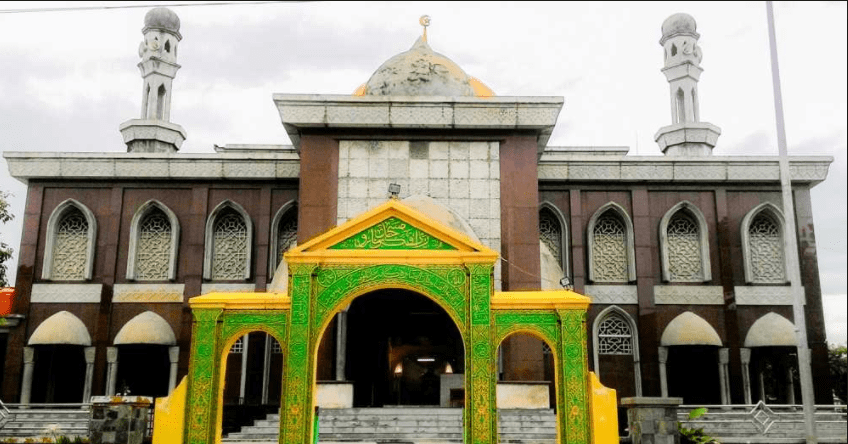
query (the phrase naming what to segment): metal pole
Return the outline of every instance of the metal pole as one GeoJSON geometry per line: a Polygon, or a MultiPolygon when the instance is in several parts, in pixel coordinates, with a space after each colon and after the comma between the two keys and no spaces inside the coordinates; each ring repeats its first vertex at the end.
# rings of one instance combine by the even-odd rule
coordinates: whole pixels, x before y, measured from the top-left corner
{"type": "Polygon", "coordinates": [[[785,217],[784,250],[793,298],[793,314],[798,347],[797,351],[802,395],[802,402],[804,410],[806,443],[818,443],[814,416],[814,396],[804,308],[804,295],[800,274],[794,204],[791,187],[790,172],[785,131],[785,124],[783,111],[775,33],[773,6],[771,1],[766,2],[771,62],[778,144],[779,154],[779,164],[783,209],[785,217]]]}

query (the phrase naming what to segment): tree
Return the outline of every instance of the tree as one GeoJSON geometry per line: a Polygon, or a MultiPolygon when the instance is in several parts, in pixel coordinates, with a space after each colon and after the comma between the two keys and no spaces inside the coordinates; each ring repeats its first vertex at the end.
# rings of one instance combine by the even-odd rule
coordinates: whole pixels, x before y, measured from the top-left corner
{"type": "MultiPolygon", "coordinates": [[[[14,250],[4,242],[0,241],[0,287],[6,287],[8,284],[6,275],[7,271],[7,266],[6,261],[10,259],[14,250]]],[[[9,209],[8,198],[10,194],[0,190],[0,223],[5,223],[13,219],[13,215],[9,213],[9,209]]]]}
{"type": "Polygon", "coordinates": [[[839,398],[841,404],[846,404],[846,384],[848,384],[846,377],[848,374],[848,356],[846,353],[846,345],[841,346],[829,344],[829,359],[830,369],[833,379],[834,394],[839,398]]]}

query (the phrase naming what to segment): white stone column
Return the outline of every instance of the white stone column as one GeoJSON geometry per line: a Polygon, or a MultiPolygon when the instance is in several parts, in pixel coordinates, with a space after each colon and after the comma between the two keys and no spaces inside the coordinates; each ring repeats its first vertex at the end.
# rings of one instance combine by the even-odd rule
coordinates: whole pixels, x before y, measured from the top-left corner
{"type": "Polygon", "coordinates": [[[764,374],[761,368],[758,373],[758,377],[759,389],[760,399],[764,404],[767,403],[765,392],[764,378],[764,374]]]}
{"type": "Polygon", "coordinates": [[[787,364],[786,367],[786,374],[787,404],[792,405],[796,404],[793,373],[792,372],[792,365],[790,359],[786,359],[787,364]]]}
{"type": "Polygon", "coordinates": [[[336,315],[336,370],[335,379],[338,381],[345,381],[346,354],[346,347],[347,329],[346,325],[347,311],[343,310],[336,315]]]}
{"type": "Polygon", "coordinates": [[[168,391],[169,396],[174,389],[176,385],[177,379],[177,375],[179,356],[180,346],[173,346],[168,348],[170,364],[169,374],[168,391]]]}
{"type": "Polygon", "coordinates": [[[105,392],[106,396],[111,396],[115,395],[118,365],[118,347],[107,347],[107,375],[106,388],[105,392]]]}
{"type": "Polygon", "coordinates": [[[667,398],[668,394],[667,373],[666,364],[668,356],[668,348],[661,346],[658,349],[659,370],[660,374],[661,394],[662,398],[667,398]]]}
{"type": "Polygon", "coordinates": [[[243,344],[242,361],[242,365],[240,379],[239,404],[245,404],[246,386],[246,382],[248,362],[249,342],[249,334],[245,334],[242,338],[243,344]]]}
{"type": "Polygon", "coordinates": [[[750,370],[751,348],[740,348],[741,365],[743,384],[743,388],[745,404],[752,404],[752,390],[750,378],[750,370]]]}
{"type": "Polygon", "coordinates": [[[83,348],[86,365],[85,379],[82,403],[90,403],[93,377],[93,371],[96,348],[94,347],[85,347],[83,348]]]}
{"type": "Polygon", "coordinates": [[[270,376],[270,369],[271,347],[272,335],[266,335],[264,350],[263,372],[262,395],[262,404],[268,404],[268,391],[270,376]]]}
{"type": "Polygon", "coordinates": [[[23,378],[22,382],[20,403],[22,406],[26,406],[30,403],[33,378],[33,374],[35,355],[35,350],[31,347],[23,347],[23,378]]]}
{"type": "Polygon", "coordinates": [[[720,348],[719,351],[718,368],[719,372],[720,390],[721,403],[724,405],[730,405],[730,394],[728,376],[729,350],[728,348],[720,348]]]}

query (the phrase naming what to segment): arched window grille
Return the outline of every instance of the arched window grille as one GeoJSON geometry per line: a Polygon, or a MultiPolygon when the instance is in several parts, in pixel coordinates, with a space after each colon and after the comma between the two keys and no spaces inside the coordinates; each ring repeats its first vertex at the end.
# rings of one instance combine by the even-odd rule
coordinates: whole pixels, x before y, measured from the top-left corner
{"type": "Polygon", "coordinates": [[[613,311],[603,318],[598,327],[598,354],[603,355],[629,355],[633,353],[633,345],[632,332],[629,323],[618,314],[613,311]]]}
{"type": "Polygon", "coordinates": [[[626,240],[627,233],[625,225],[619,216],[613,211],[607,211],[597,219],[592,231],[592,263],[593,277],[595,281],[628,281],[628,258],[626,240]]]}
{"type": "Polygon", "coordinates": [[[242,336],[237,339],[232,346],[229,353],[232,354],[240,354],[244,352],[244,336],[242,336]]]}
{"type": "Polygon", "coordinates": [[[683,211],[678,211],[670,220],[666,228],[669,275],[669,281],[703,281],[703,270],[701,246],[701,237],[698,223],[691,217],[683,211]]]}
{"type": "Polygon", "coordinates": [[[297,222],[297,210],[296,208],[288,210],[280,221],[278,226],[277,235],[277,252],[276,250],[277,259],[276,264],[282,263],[284,253],[296,244],[298,227],[297,222]]]}
{"type": "Polygon", "coordinates": [[[248,249],[250,240],[246,220],[237,212],[228,208],[220,213],[215,221],[213,229],[213,250],[211,268],[211,280],[222,280],[245,279],[249,251],[248,249]]]}
{"type": "Polygon", "coordinates": [[[752,275],[754,283],[765,283],[786,282],[785,260],[783,252],[784,246],[781,227],[774,219],[764,212],[760,212],[753,220],[748,227],[748,245],[752,275]]]}
{"type": "Polygon", "coordinates": [[[86,266],[88,262],[89,238],[89,223],[83,212],[76,207],[72,207],[63,214],[57,226],[53,240],[52,261],[52,279],[59,280],[86,280],[86,266]]]}
{"type": "Polygon", "coordinates": [[[539,217],[539,234],[542,241],[550,250],[556,259],[560,262],[560,266],[565,270],[565,264],[562,263],[563,259],[563,231],[559,220],[550,209],[544,207],[540,210],[539,217]]]}
{"type": "Polygon", "coordinates": [[[282,354],[282,348],[280,343],[275,338],[271,337],[271,353],[274,354],[282,354]]]}
{"type": "Polygon", "coordinates": [[[153,207],[144,217],[141,221],[138,228],[138,238],[136,248],[135,277],[139,280],[165,280],[169,278],[172,253],[172,226],[169,218],[161,209],[153,207]]]}

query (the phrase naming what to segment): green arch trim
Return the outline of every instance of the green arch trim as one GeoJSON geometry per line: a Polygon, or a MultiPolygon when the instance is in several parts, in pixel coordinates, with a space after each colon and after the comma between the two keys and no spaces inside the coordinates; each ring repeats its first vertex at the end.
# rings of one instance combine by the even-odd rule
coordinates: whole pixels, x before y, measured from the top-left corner
{"type": "Polygon", "coordinates": [[[317,270],[316,279],[318,289],[313,316],[313,325],[320,327],[315,330],[319,331],[340,308],[355,298],[369,291],[386,288],[401,288],[417,292],[431,299],[444,309],[452,319],[463,336],[465,332],[467,318],[465,309],[467,276],[464,266],[433,266],[419,267],[407,265],[385,264],[365,267],[323,267],[317,270]]]}

